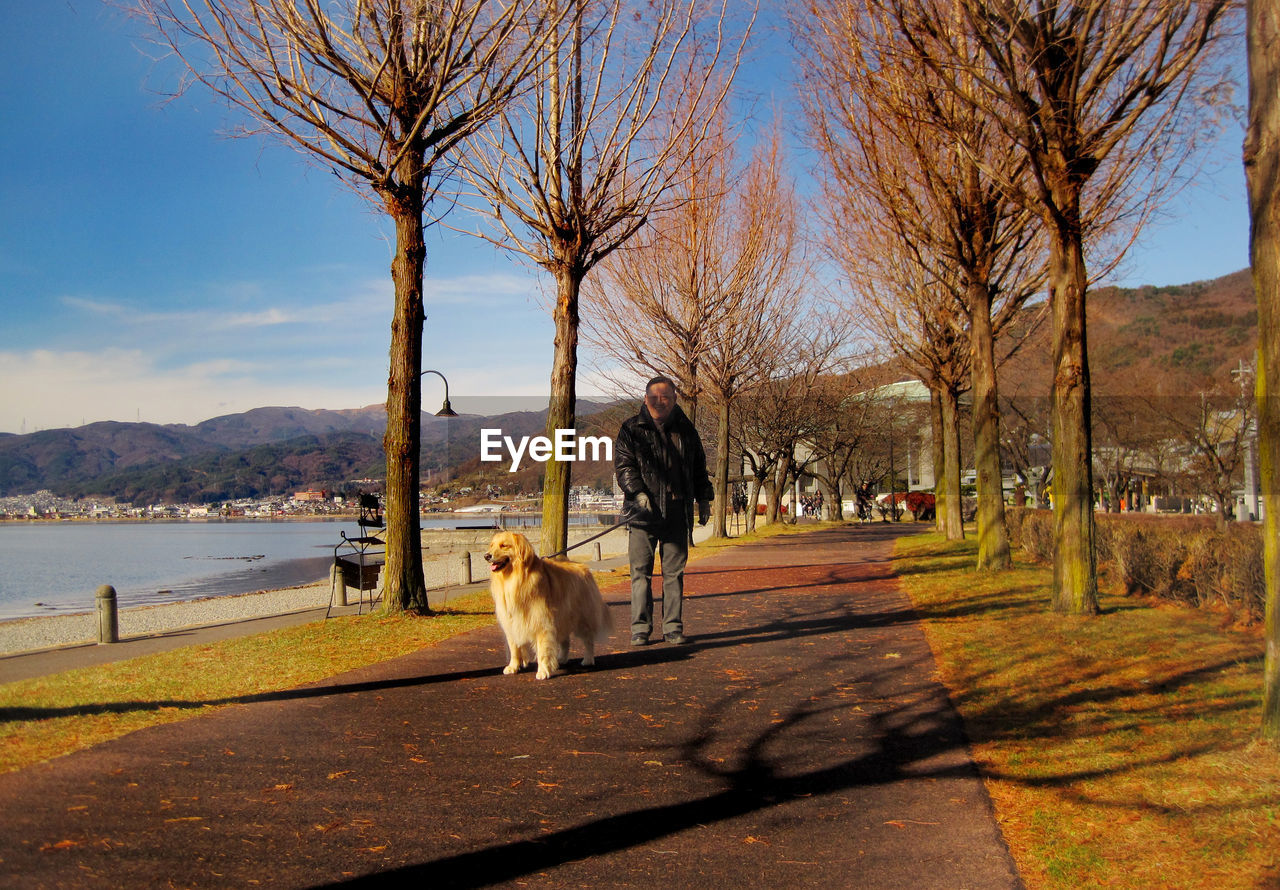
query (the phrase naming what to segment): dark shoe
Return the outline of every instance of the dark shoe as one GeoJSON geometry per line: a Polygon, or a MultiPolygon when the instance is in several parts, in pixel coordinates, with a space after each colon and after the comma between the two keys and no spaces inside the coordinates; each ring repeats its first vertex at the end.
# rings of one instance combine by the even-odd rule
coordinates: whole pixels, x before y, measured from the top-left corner
{"type": "Polygon", "coordinates": [[[645,634],[633,634],[631,638],[631,646],[636,647],[649,645],[649,636],[645,634]]]}
{"type": "Polygon", "coordinates": [[[675,632],[665,634],[664,639],[666,643],[673,645],[684,645],[688,643],[689,639],[679,632],[675,632]]]}

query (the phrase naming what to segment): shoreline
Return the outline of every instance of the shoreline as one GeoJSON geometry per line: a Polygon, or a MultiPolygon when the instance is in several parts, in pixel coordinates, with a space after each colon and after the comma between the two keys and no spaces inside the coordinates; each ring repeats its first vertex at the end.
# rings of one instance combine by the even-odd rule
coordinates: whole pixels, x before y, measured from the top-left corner
{"type": "MultiPolygon", "coordinates": [[[[286,521],[264,519],[232,520],[164,520],[61,523],[73,541],[89,537],[91,551],[64,550],[54,523],[33,522],[25,524],[37,538],[40,556],[32,559],[20,548],[22,528],[10,527],[18,537],[4,537],[4,523],[0,523],[5,555],[22,563],[18,578],[8,578],[0,587],[0,621],[72,615],[95,611],[95,591],[106,583],[116,588],[119,609],[189,601],[212,596],[223,597],[307,585],[328,579],[339,529],[350,535],[343,520],[294,518],[286,521]],[[115,535],[135,535],[155,547],[151,536],[175,535],[173,547],[158,545],[157,561],[135,560],[132,565],[117,566],[108,555],[105,567],[83,570],[97,565],[93,549],[99,540],[116,540],[115,535]],[[74,561],[77,565],[49,569],[49,585],[43,584],[39,564],[51,556],[74,561]],[[261,529],[275,543],[267,558],[242,555],[256,553],[255,529],[261,529]],[[173,558],[174,548],[196,547],[176,552],[196,554],[180,561],[173,558]],[[207,545],[216,556],[199,557],[207,545]],[[289,530],[305,529],[298,537],[289,530]],[[38,526],[55,531],[40,532],[38,526]]],[[[424,521],[421,534],[424,561],[463,547],[481,554],[495,529],[494,517],[463,514],[457,517],[424,521]]],[[[529,518],[507,515],[507,526],[538,540],[538,527],[523,524],[529,518]]],[[[576,541],[581,530],[603,531],[610,523],[571,525],[570,539],[576,541]]],[[[450,583],[427,578],[428,585],[450,583]]]]}
{"type": "MultiPolygon", "coordinates": [[[[185,629],[281,615],[327,607],[330,602],[330,579],[322,578],[314,582],[291,587],[136,606],[118,609],[119,639],[151,636],[185,629]]],[[[0,619],[0,657],[80,645],[97,645],[98,619],[95,609],[81,612],[0,619]]],[[[494,529],[482,529],[434,529],[429,541],[424,534],[423,558],[424,576],[428,592],[460,586],[463,577],[462,556],[468,554],[472,583],[485,582],[489,572],[483,556],[494,529]]],[[[570,556],[576,561],[594,561],[596,543],[600,544],[600,559],[626,555],[628,530],[624,527],[610,531],[570,556]]],[[[602,531],[599,527],[569,527],[570,543],[583,541],[602,531]]],[[[538,527],[520,530],[537,546],[540,536],[538,527]]],[[[702,540],[709,532],[709,526],[695,530],[695,540],[702,540]]]]}
{"type": "MultiPolygon", "coordinates": [[[[0,513],[0,523],[29,524],[53,524],[74,522],[115,523],[229,522],[314,521],[352,521],[360,516],[358,509],[317,513],[283,513],[267,515],[229,514],[213,513],[206,515],[127,515],[45,514],[33,516],[0,513]]],[[[502,509],[430,511],[420,514],[419,520],[472,519],[476,517],[499,516],[524,518],[541,516],[540,508],[506,507],[502,509]]],[[[618,509],[610,508],[569,510],[569,516],[580,516],[616,513],[618,509]]]]}

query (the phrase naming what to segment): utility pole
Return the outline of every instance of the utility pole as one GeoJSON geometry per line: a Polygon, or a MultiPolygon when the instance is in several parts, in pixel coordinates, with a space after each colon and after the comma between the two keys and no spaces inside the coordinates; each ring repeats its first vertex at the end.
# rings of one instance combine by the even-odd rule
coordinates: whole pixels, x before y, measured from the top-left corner
{"type": "Polygon", "coordinates": [[[1255,471],[1255,441],[1257,433],[1256,426],[1249,414],[1243,407],[1251,394],[1246,387],[1246,382],[1253,377],[1254,369],[1248,366],[1240,359],[1237,369],[1232,369],[1230,373],[1236,378],[1241,392],[1241,422],[1247,425],[1241,434],[1244,451],[1244,482],[1243,489],[1245,502],[1238,518],[1241,521],[1252,521],[1259,518],[1258,490],[1257,477],[1255,471]]]}

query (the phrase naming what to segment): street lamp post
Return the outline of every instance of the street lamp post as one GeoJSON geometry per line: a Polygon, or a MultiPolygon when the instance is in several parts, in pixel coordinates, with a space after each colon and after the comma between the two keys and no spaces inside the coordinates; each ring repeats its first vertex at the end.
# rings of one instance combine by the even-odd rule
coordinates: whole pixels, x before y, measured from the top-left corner
{"type": "Polygon", "coordinates": [[[450,437],[450,425],[447,419],[458,416],[451,406],[449,397],[448,382],[442,373],[436,370],[427,369],[421,372],[420,377],[430,374],[438,375],[444,384],[445,395],[442,407],[434,416],[446,418],[445,455],[443,465],[442,476],[445,476],[447,482],[447,471],[449,459],[450,437]]]}
{"type": "Polygon", "coordinates": [[[442,417],[455,417],[459,415],[451,408],[447,380],[441,372],[429,369],[421,372],[420,376],[424,376],[427,374],[434,374],[439,377],[443,381],[445,389],[445,397],[441,410],[435,413],[435,416],[442,417]]]}

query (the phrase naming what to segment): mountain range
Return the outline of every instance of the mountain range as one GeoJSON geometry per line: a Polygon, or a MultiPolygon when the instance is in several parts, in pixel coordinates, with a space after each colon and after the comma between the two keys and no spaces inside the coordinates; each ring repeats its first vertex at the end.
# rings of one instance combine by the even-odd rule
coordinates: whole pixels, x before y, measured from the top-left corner
{"type": "MultiPolygon", "coordinates": [[[[381,477],[386,470],[381,441],[387,419],[382,405],[346,410],[310,410],[294,407],[267,407],[215,418],[193,425],[104,422],[20,435],[0,434],[0,498],[46,489],[66,498],[100,497],[135,503],[172,502],[206,503],[283,494],[306,488],[348,489],[356,479],[381,477]]],[[[1088,307],[1089,352],[1096,392],[1189,392],[1232,382],[1231,372],[1254,355],[1257,313],[1248,269],[1215,280],[1170,287],[1100,288],[1091,292],[1088,307]]],[[[526,461],[520,474],[507,474],[505,465],[480,465],[479,430],[494,427],[513,437],[543,433],[546,411],[446,419],[422,415],[422,464],[424,477],[434,469],[449,479],[466,472],[533,486],[541,466],[526,461]]],[[[1001,373],[1001,394],[1048,395],[1049,325],[1041,323],[1001,373]]],[[[582,401],[578,407],[581,431],[588,435],[610,434],[633,405],[610,406],[582,401]]],[[[575,468],[575,482],[607,485],[609,467],[599,462],[575,468]]]]}
{"type": "MultiPolygon", "coordinates": [[[[195,425],[103,422],[67,429],[46,430],[24,435],[0,435],[0,498],[46,489],[63,498],[100,498],[132,503],[211,503],[284,494],[317,487],[339,492],[357,487],[354,481],[385,476],[382,439],[387,419],[383,405],[347,410],[310,410],[297,407],[268,407],[214,418],[195,425]]],[[[489,417],[466,415],[448,419],[422,415],[421,456],[424,475],[433,467],[444,473],[471,462],[478,464],[480,429],[493,426],[514,437],[542,434],[546,413],[524,411],[489,417]]],[[[605,406],[583,400],[578,406],[584,430],[592,425],[588,418],[605,406]]]]}

